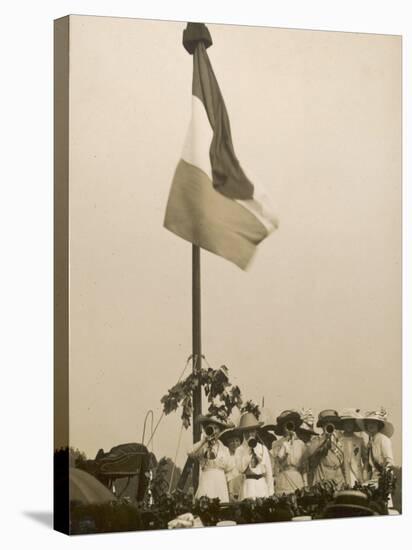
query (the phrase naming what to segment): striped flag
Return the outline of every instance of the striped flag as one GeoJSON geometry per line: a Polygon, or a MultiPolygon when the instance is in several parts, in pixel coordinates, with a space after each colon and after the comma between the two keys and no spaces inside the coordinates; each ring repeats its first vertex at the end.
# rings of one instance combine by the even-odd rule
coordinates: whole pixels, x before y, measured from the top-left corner
{"type": "Polygon", "coordinates": [[[249,180],[239,163],[234,151],[228,114],[204,44],[200,40],[194,49],[193,60],[192,115],[182,155],[176,169],[169,195],[164,222],[165,227],[182,238],[232,262],[241,268],[246,269],[255,252],[256,246],[278,226],[264,190],[249,180]]]}

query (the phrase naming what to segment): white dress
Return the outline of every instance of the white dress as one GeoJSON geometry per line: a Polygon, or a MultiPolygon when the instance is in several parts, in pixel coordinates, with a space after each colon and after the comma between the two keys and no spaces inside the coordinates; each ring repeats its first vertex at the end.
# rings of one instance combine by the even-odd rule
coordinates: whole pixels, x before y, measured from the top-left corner
{"type": "Polygon", "coordinates": [[[210,449],[215,454],[215,458],[208,458],[205,454],[209,448],[207,445],[199,446],[198,442],[188,454],[192,457],[198,460],[200,467],[198,488],[194,497],[199,499],[202,495],[211,498],[219,498],[221,502],[229,502],[229,496],[226,475],[234,466],[234,460],[231,456],[227,447],[221,441],[217,440],[210,449]]]}
{"type": "Polygon", "coordinates": [[[259,462],[255,465],[252,460],[253,456],[246,440],[237,448],[234,456],[236,467],[243,476],[243,481],[240,492],[240,501],[249,498],[253,499],[258,498],[265,498],[273,494],[273,478],[272,467],[269,453],[266,447],[259,443],[254,450],[259,462]]]}
{"type": "Polygon", "coordinates": [[[244,476],[238,470],[234,462],[234,457],[233,459],[233,468],[226,473],[226,478],[228,486],[229,498],[230,502],[233,502],[239,500],[242,485],[244,476]]]}

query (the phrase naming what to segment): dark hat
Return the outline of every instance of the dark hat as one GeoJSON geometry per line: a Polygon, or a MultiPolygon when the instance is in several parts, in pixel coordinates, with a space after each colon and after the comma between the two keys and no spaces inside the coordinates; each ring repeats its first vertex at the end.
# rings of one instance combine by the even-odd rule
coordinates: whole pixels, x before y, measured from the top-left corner
{"type": "Polygon", "coordinates": [[[302,419],[300,414],[296,411],[292,410],[284,410],[276,419],[276,425],[273,426],[273,431],[278,435],[282,436],[284,431],[285,424],[289,422],[293,423],[295,427],[295,430],[300,427],[302,423],[302,419]]]}
{"type": "Polygon", "coordinates": [[[311,436],[319,435],[319,433],[314,430],[313,427],[308,424],[304,422],[303,422],[299,428],[297,428],[296,432],[299,438],[300,433],[301,434],[311,436]]]}
{"type": "Polygon", "coordinates": [[[239,438],[241,442],[242,441],[243,435],[241,431],[235,428],[231,429],[228,429],[224,431],[220,434],[219,438],[224,444],[224,445],[228,446],[229,441],[234,438],[239,438]]]}
{"type": "Polygon", "coordinates": [[[333,424],[337,429],[340,429],[340,418],[337,411],[336,410],[326,409],[328,410],[324,410],[319,413],[318,420],[316,426],[319,427],[329,423],[333,424]]]}
{"type": "Polygon", "coordinates": [[[323,518],[354,517],[352,516],[374,516],[379,515],[378,511],[372,507],[368,500],[367,496],[363,492],[354,490],[345,490],[337,493],[332,503],[328,504],[325,508],[322,515],[323,518]]]}
{"type": "Polygon", "coordinates": [[[274,433],[274,428],[277,426],[272,424],[268,424],[263,426],[259,429],[259,436],[265,445],[268,449],[271,449],[273,442],[277,440],[277,438],[275,434],[274,433]]]}

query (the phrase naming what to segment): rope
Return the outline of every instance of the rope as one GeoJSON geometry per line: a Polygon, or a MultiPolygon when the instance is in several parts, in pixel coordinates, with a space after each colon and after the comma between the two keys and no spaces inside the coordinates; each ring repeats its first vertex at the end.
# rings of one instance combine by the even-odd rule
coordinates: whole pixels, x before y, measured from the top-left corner
{"type": "Polygon", "coordinates": [[[171,475],[169,483],[169,487],[168,491],[170,494],[172,485],[175,470],[176,466],[177,457],[180,449],[181,440],[183,431],[183,425],[182,423],[179,435],[178,442],[174,459],[171,475]]]}
{"type": "MultiPolygon", "coordinates": [[[[193,365],[193,370],[197,369],[196,368],[198,358],[197,354],[196,356],[190,355],[187,360],[185,366],[180,375],[176,383],[177,384],[179,383],[183,376],[188,366],[190,361],[193,359],[194,364],[193,365]]],[[[147,444],[148,447],[150,443],[151,443],[159,425],[161,421],[165,415],[164,411],[163,411],[157,422],[155,427],[147,444]]]]}
{"type": "Polygon", "coordinates": [[[151,452],[154,453],[154,448],[153,433],[154,415],[153,411],[151,417],[151,422],[150,426],[151,430],[151,452]]]}
{"type": "MultiPolygon", "coordinates": [[[[152,410],[150,408],[146,414],[144,421],[144,424],[142,438],[142,444],[144,445],[145,434],[146,428],[146,423],[149,416],[150,414],[151,416],[151,434],[153,434],[153,428],[154,414],[152,410]]],[[[152,445],[152,453],[153,451],[153,443],[152,445]]]]}

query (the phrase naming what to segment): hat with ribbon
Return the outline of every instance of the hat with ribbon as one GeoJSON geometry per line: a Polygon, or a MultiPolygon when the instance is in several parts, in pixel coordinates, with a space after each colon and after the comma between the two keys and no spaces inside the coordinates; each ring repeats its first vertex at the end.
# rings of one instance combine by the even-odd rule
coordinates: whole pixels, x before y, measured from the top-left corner
{"type": "Polygon", "coordinates": [[[380,410],[367,412],[358,420],[357,419],[357,423],[361,431],[366,431],[366,425],[368,421],[373,421],[377,422],[379,431],[389,438],[391,438],[394,432],[394,428],[392,424],[386,420],[388,415],[385,408],[381,406],[380,410]]]}

